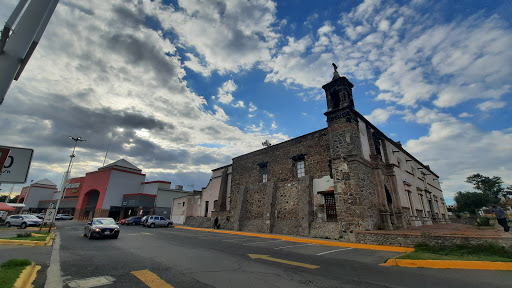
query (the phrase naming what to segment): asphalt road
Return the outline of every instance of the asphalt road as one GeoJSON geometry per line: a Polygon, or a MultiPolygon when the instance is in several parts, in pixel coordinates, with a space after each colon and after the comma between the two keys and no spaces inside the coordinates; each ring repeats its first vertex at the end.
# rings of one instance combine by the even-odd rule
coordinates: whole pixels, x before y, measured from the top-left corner
{"type": "Polygon", "coordinates": [[[84,223],[68,221],[59,223],[60,244],[60,263],[64,287],[85,287],[92,282],[107,283],[104,287],[241,287],[408,287],[510,287],[512,282],[512,271],[461,270],[391,267],[377,265],[399,253],[298,243],[272,239],[189,230],[177,228],[146,228],[139,226],[122,226],[120,237],[116,239],[104,239],[92,240],[82,237],[84,223]],[[251,258],[249,254],[266,255],[271,258],[251,258]],[[302,264],[319,266],[318,268],[302,266],[302,264]]]}

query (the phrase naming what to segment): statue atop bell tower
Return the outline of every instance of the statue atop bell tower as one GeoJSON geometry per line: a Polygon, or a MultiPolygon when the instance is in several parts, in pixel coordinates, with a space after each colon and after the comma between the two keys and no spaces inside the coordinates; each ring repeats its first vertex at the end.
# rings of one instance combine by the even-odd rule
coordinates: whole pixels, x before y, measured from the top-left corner
{"type": "Polygon", "coordinates": [[[322,86],[326,94],[327,104],[328,108],[327,112],[329,112],[343,108],[349,107],[354,108],[354,103],[352,95],[352,89],[354,85],[345,77],[341,77],[338,73],[336,64],[332,63],[334,69],[333,78],[330,82],[322,86]]]}

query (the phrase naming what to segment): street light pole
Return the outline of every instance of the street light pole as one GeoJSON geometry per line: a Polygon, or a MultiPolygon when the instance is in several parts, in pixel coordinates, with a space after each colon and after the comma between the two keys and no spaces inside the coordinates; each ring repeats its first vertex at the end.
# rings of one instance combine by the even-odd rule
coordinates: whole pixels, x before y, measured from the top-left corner
{"type": "MultiPolygon", "coordinates": [[[[63,198],[67,181],[68,181],[71,168],[73,159],[75,156],[75,150],[79,141],[81,142],[85,142],[87,140],[80,138],[82,137],[74,137],[70,136],[68,137],[74,141],[75,141],[74,147],[73,148],[71,156],[70,154],[70,159],[67,170],[64,176],[64,178],[61,185],[61,193],[58,199],[55,210],[55,215],[57,215],[60,204],[61,199],[63,198]]],[[[50,225],[50,227],[49,232],[51,229],[51,227],[54,222],[55,217],[50,225]]]]}

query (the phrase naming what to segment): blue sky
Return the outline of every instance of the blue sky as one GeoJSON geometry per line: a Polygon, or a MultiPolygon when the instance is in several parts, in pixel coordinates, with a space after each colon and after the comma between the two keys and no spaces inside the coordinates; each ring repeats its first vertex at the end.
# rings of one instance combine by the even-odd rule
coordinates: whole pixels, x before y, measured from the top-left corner
{"type": "MultiPolygon", "coordinates": [[[[166,180],[185,187],[199,189],[208,183],[211,169],[229,164],[233,157],[262,148],[261,143],[267,140],[274,144],[326,127],[325,118],[326,102],[321,86],[332,79],[332,62],[355,86],[353,90],[356,109],[395,141],[400,141],[406,149],[440,176],[446,200],[449,205],[456,191],[472,190],[464,178],[475,173],[502,177],[507,185],[512,184],[512,118],[511,114],[512,65],[512,4],[508,1],[266,1],[121,1],[81,1],[61,0],[41,42],[19,81],[12,85],[1,108],[2,145],[33,148],[35,153],[28,180],[49,179],[58,184],[66,168],[73,143],[67,137],[71,135],[87,139],[77,150],[72,176],[80,176],[101,166],[109,143],[108,163],[124,158],[142,169],[149,180],[166,180]]],[[[4,22],[18,0],[0,0],[0,22],[4,22]]],[[[2,185],[2,192],[10,189],[10,185],[2,185]]],[[[23,185],[15,185],[14,190],[18,193],[23,185]]]]}

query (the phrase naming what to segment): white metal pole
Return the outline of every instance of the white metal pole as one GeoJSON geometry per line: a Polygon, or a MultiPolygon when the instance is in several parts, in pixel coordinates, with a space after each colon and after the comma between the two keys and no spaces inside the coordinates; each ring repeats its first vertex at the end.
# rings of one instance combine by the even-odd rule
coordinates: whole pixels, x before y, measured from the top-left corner
{"type": "Polygon", "coordinates": [[[55,210],[55,214],[57,215],[60,204],[60,202],[64,195],[65,191],[65,187],[69,177],[72,161],[75,156],[75,154],[74,154],[78,141],[83,142],[87,141],[83,139],[80,137],[75,138],[70,136],[68,137],[76,142],[75,143],[74,147],[70,156],[70,161],[65,175],[63,181],[61,185],[61,193],[58,199],[55,210]]]}
{"type": "Polygon", "coordinates": [[[14,25],[20,14],[28,1],[29,0],[20,0],[18,4],[11,15],[8,19],[5,25],[6,28],[12,29],[12,28],[14,25]]]}
{"type": "Polygon", "coordinates": [[[22,61],[25,57],[35,37],[40,29],[46,27],[41,27],[45,20],[47,13],[53,14],[53,11],[49,11],[56,0],[37,0],[29,3],[25,11],[21,17],[17,25],[15,30],[6,43],[2,54],[0,54],[0,105],[2,104],[6,94],[15,76],[22,61]]]}

